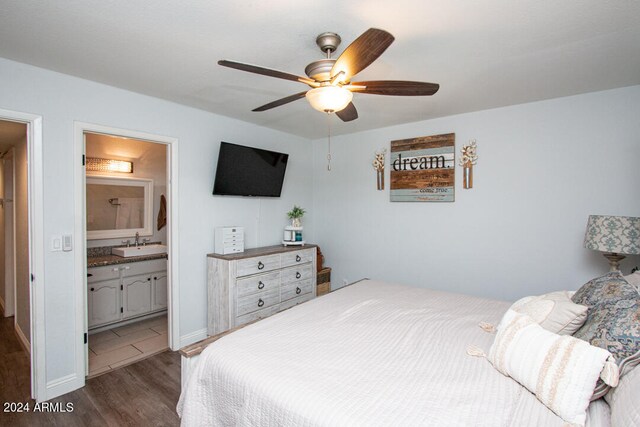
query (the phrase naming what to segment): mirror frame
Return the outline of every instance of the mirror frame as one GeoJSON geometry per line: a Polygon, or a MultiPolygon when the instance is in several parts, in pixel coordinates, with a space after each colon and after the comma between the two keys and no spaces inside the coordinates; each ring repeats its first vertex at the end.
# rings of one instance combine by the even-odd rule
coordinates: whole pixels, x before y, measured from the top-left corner
{"type": "Polygon", "coordinates": [[[153,236],[153,179],[96,175],[87,175],[85,189],[85,227],[87,240],[109,239],[127,237],[133,237],[137,232],[141,236],[153,236]],[[86,204],[86,185],[90,184],[99,185],[134,186],[144,187],[144,205],[145,211],[143,228],[129,229],[95,230],[86,230],[86,219],[88,212],[86,204]]]}

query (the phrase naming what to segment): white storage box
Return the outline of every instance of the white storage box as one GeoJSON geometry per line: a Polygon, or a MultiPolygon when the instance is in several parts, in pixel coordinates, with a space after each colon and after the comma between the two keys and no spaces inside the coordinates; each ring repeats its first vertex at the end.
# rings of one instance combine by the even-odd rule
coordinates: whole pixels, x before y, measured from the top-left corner
{"type": "Polygon", "coordinates": [[[228,226],[224,227],[216,227],[215,232],[215,245],[214,252],[218,254],[230,254],[244,252],[244,227],[228,226]]]}

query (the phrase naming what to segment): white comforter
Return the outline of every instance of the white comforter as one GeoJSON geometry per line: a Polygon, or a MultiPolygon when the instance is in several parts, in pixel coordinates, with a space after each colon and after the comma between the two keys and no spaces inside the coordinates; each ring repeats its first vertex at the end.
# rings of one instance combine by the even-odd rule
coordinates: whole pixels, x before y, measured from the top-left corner
{"type": "MultiPolygon", "coordinates": [[[[373,426],[377,425],[430,426],[563,426],[563,421],[540,403],[534,396],[516,382],[495,370],[486,359],[468,356],[466,352],[468,345],[474,344],[488,351],[494,337],[477,326],[479,320],[497,324],[510,304],[485,299],[370,281],[364,281],[272,316],[231,334],[210,345],[202,354],[177,405],[184,426],[373,426]]],[[[607,405],[600,401],[590,406],[591,425],[608,425],[609,414],[607,405]]]]}

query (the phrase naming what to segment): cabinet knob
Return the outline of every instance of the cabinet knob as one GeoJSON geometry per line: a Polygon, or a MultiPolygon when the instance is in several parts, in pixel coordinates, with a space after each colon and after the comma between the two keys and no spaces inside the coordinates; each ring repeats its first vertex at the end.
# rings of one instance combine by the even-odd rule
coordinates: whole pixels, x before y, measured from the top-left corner
{"type": "Polygon", "coordinates": [[[94,274],[88,273],[87,272],[87,277],[92,277],[93,275],[94,274]]]}
{"type": "Polygon", "coordinates": [[[153,277],[154,280],[157,280],[157,277],[153,277]]]}
{"type": "Polygon", "coordinates": [[[298,286],[296,289],[296,294],[300,294],[301,292],[301,290],[298,286]]]}
{"type": "Polygon", "coordinates": [[[150,277],[146,279],[148,280],[146,281],[151,281],[151,277],[150,277]]]}
{"type": "Polygon", "coordinates": [[[264,305],[264,301],[261,299],[259,299],[258,303],[258,307],[262,307],[264,305]]]}
{"type": "Polygon", "coordinates": [[[296,272],[296,277],[298,280],[301,276],[300,272],[296,272]]]}
{"type": "Polygon", "coordinates": [[[261,270],[264,268],[264,264],[262,262],[258,262],[258,269],[261,270]]]}
{"type": "Polygon", "coordinates": [[[261,280],[258,285],[258,289],[263,289],[265,285],[264,284],[261,280]]]}
{"type": "Polygon", "coordinates": [[[92,291],[92,293],[95,289],[93,287],[89,289],[92,291]]]}
{"type": "Polygon", "coordinates": [[[296,262],[300,262],[301,261],[301,257],[298,255],[296,255],[296,262]]]}

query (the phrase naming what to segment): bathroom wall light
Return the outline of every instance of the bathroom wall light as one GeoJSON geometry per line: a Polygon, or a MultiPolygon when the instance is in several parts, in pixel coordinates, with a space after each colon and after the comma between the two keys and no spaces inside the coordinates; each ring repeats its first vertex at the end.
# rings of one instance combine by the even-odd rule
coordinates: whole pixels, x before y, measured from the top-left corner
{"type": "Polygon", "coordinates": [[[133,162],[119,160],[88,157],[86,159],[86,170],[96,172],[110,172],[133,173],[133,162]]]}

